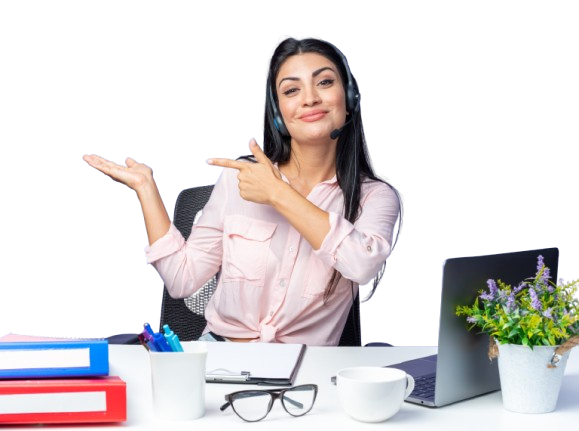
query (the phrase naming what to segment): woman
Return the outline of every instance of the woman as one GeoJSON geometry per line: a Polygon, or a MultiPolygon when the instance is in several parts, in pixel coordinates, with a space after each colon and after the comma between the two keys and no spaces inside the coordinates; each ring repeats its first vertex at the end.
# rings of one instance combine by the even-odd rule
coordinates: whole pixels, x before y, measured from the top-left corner
{"type": "Polygon", "coordinates": [[[377,178],[371,168],[363,134],[358,87],[341,52],[329,43],[314,39],[295,40],[290,38],[278,45],[271,59],[267,87],[263,152],[254,139],[249,144],[252,155],[239,160],[209,159],[209,164],[225,168],[202,215],[186,241],[170,221],[149,167],[128,158],[125,168],[96,156],[84,156],[90,165],[135,190],[142,205],[150,246],[147,250],[148,261],[157,269],[173,297],[188,297],[216,273],[220,272],[218,286],[206,309],[207,327],[202,338],[210,340],[224,337],[228,340],[299,343],[314,345],[334,345],[338,343],[359,284],[365,284],[374,278],[373,293],[380,279],[392,247],[393,231],[401,209],[398,193],[390,186],[377,178]]]}

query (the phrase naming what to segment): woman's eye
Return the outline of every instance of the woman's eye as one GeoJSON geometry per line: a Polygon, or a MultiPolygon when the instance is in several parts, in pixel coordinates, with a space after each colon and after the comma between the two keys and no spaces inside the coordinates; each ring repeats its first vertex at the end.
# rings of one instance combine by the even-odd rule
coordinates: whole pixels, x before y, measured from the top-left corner
{"type": "Polygon", "coordinates": [[[296,88],[291,88],[284,91],[283,90],[283,94],[286,96],[289,96],[297,92],[299,90],[296,88]]]}
{"type": "Polygon", "coordinates": [[[326,87],[331,85],[333,84],[335,80],[333,79],[331,79],[327,78],[329,79],[325,79],[321,81],[320,81],[319,85],[326,87]]]}

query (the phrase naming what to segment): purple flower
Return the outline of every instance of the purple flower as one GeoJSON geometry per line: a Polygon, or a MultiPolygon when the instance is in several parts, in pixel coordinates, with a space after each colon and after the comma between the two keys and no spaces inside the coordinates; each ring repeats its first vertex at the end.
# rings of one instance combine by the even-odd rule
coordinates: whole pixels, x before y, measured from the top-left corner
{"type": "Polygon", "coordinates": [[[466,319],[468,323],[472,323],[473,324],[477,323],[478,319],[476,317],[470,316],[468,317],[466,318],[468,319],[466,319]]]}
{"type": "Polygon", "coordinates": [[[511,292],[511,293],[508,298],[506,305],[508,312],[512,312],[516,307],[515,300],[515,292],[511,292]]]}
{"type": "Polygon", "coordinates": [[[491,293],[484,292],[480,294],[480,298],[485,301],[493,301],[494,299],[493,295],[489,294],[491,293]]]}
{"type": "Polygon", "coordinates": [[[529,288],[529,294],[531,298],[531,304],[532,308],[538,311],[541,311],[542,307],[541,303],[537,295],[537,294],[533,288],[529,288]]]}
{"type": "Polygon", "coordinates": [[[486,281],[489,289],[490,294],[494,297],[498,289],[495,281],[496,280],[490,279],[486,281]]]}
{"type": "Polygon", "coordinates": [[[538,258],[537,268],[537,272],[540,272],[544,265],[544,259],[542,255],[539,255],[538,258]]]}
{"type": "MultiPolygon", "coordinates": [[[[547,286],[549,286],[550,273],[550,269],[544,265],[544,260],[543,256],[539,255],[538,257],[537,270],[537,274],[543,271],[540,278],[540,282],[547,286]]],[[[553,288],[548,288],[551,293],[552,289],[553,288]]]]}
{"type": "Polygon", "coordinates": [[[527,284],[525,282],[521,282],[516,288],[515,286],[514,293],[516,294],[520,292],[527,284]]]}
{"type": "Polygon", "coordinates": [[[553,320],[552,312],[552,308],[549,308],[543,312],[543,316],[549,319],[553,320]]]}

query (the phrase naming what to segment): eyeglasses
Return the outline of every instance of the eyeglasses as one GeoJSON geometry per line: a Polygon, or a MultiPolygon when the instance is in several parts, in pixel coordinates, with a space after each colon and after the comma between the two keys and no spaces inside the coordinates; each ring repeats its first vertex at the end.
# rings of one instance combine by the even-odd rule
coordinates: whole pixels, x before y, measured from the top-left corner
{"type": "Polygon", "coordinates": [[[231,406],[236,414],[245,421],[250,422],[260,421],[268,415],[276,399],[280,399],[284,410],[289,414],[295,417],[303,416],[311,410],[314,404],[317,395],[318,387],[314,384],[307,384],[284,389],[260,390],[248,390],[240,391],[225,395],[226,403],[219,409],[223,411],[231,406]]]}

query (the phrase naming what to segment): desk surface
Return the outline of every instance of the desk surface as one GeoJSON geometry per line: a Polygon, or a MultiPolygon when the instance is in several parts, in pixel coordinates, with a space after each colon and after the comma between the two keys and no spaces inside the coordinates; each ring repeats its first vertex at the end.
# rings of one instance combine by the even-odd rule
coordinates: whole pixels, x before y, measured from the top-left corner
{"type": "MultiPolygon", "coordinates": [[[[556,412],[538,415],[512,413],[503,409],[500,391],[440,408],[431,408],[405,403],[399,413],[388,421],[378,424],[368,424],[356,422],[344,413],[339,406],[335,387],[329,380],[341,368],[350,366],[371,365],[382,366],[434,353],[435,347],[308,347],[295,384],[314,383],[319,385],[318,399],[312,411],[305,416],[298,418],[289,417],[277,401],[267,418],[260,422],[251,424],[245,423],[230,410],[222,412],[218,408],[224,403],[224,394],[252,387],[229,384],[206,384],[206,415],[201,419],[185,422],[164,422],[156,420],[153,414],[149,362],[147,352],[140,346],[110,345],[110,375],[118,375],[127,382],[128,400],[128,421],[122,425],[99,426],[98,428],[168,429],[175,430],[195,429],[214,430],[257,429],[294,430],[300,427],[305,430],[315,429],[350,430],[387,428],[391,430],[402,429],[414,430],[421,425],[428,426],[429,430],[462,430],[565,429],[574,428],[579,420],[579,354],[572,352],[568,362],[556,412]]],[[[74,426],[50,426],[52,430],[65,429],[69,431],[82,428],[74,426]]]]}

